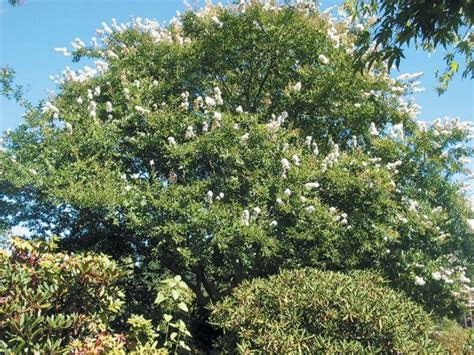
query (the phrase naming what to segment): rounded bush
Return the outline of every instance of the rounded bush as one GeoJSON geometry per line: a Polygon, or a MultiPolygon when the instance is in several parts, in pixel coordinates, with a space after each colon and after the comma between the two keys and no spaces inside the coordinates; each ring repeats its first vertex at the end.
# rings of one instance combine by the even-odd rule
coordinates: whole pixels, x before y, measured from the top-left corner
{"type": "Polygon", "coordinates": [[[432,349],[436,346],[428,337],[432,324],[428,314],[418,305],[409,300],[406,296],[387,287],[381,277],[368,272],[354,272],[349,274],[311,269],[301,269],[290,271],[284,271],[267,279],[256,279],[242,284],[236,288],[231,296],[213,306],[212,313],[212,322],[223,330],[220,345],[223,350],[245,352],[252,350],[276,353],[289,353],[366,351],[375,352],[400,351],[405,352],[432,349]]]}

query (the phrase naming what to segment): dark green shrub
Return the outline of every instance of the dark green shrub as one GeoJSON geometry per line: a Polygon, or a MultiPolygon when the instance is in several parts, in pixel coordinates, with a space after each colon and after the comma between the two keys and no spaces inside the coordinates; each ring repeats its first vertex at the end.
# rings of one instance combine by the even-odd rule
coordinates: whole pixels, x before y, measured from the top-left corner
{"type": "Polygon", "coordinates": [[[382,278],[368,272],[355,272],[348,274],[310,269],[302,269],[291,271],[284,271],[267,279],[255,279],[238,286],[231,296],[213,306],[212,315],[212,322],[223,329],[224,333],[220,344],[223,350],[245,352],[252,350],[275,353],[342,352],[417,351],[434,349],[435,345],[428,337],[432,324],[429,316],[421,307],[409,300],[403,295],[385,286],[382,278]]]}

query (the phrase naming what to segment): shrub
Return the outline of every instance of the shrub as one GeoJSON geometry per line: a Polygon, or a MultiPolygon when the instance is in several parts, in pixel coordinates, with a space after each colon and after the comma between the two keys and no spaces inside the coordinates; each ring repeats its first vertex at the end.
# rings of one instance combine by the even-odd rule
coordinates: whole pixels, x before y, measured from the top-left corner
{"type": "Polygon", "coordinates": [[[405,296],[387,287],[381,277],[368,272],[353,272],[349,274],[311,269],[289,270],[266,279],[257,279],[245,282],[234,290],[232,295],[213,306],[211,319],[213,323],[224,330],[220,345],[224,350],[244,352],[252,350],[274,353],[340,352],[357,351],[383,352],[400,351],[404,352],[434,349],[435,345],[428,337],[432,324],[428,314],[405,296]]]}
{"type": "Polygon", "coordinates": [[[182,349],[190,350],[184,340],[190,335],[183,321],[176,316],[179,312],[188,312],[187,304],[192,301],[189,290],[179,276],[163,281],[156,303],[165,303],[161,307],[165,313],[160,324],[154,324],[140,315],[133,315],[127,320],[128,332],[125,336],[112,327],[113,321],[122,310],[124,295],[122,291],[117,285],[124,273],[119,268],[115,262],[103,255],[71,255],[53,252],[56,246],[54,239],[48,242],[37,240],[32,242],[13,237],[10,250],[0,250],[0,353],[99,353],[112,351],[117,354],[128,353],[166,353],[167,349],[174,350],[182,349]]]}
{"type": "Polygon", "coordinates": [[[435,325],[435,331],[432,332],[431,337],[440,343],[445,350],[451,354],[470,354],[474,349],[474,329],[464,329],[454,321],[446,319],[444,319],[435,325]]]}
{"type": "Polygon", "coordinates": [[[9,349],[15,353],[21,352],[27,353],[31,351],[52,352],[61,351],[71,340],[97,336],[110,330],[110,322],[122,306],[123,294],[115,284],[120,275],[117,265],[106,257],[101,255],[69,255],[61,253],[51,253],[55,245],[51,242],[32,243],[14,238],[11,254],[3,250],[0,254],[0,327],[1,351],[9,349]]]}

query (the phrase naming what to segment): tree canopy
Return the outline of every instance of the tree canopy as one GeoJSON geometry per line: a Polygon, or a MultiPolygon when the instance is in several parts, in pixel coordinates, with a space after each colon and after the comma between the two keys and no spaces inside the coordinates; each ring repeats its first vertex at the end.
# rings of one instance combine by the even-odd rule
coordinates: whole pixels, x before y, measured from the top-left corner
{"type": "Polygon", "coordinates": [[[19,128],[5,135],[0,160],[0,219],[6,225],[25,224],[39,235],[58,234],[63,251],[98,251],[112,256],[121,264],[133,264],[135,275],[127,285],[126,296],[132,308],[153,310],[148,290],[162,277],[179,274],[195,294],[198,309],[225,296],[244,280],[274,274],[280,270],[307,267],[344,272],[356,269],[372,269],[389,280],[390,285],[437,314],[456,316],[470,287],[464,270],[472,264],[472,241],[465,230],[469,210],[460,184],[469,155],[470,125],[457,119],[445,118],[423,123],[416,119],[418,107],[409,96],[417,89],[419,73],[403,75],[397,79],[389,77],[387,62],[376,60],[370,68],[357,72],[354,50],[361,28],[347,16],[336,20],[307,3],[284,6],[243,2],[239,5],[207,6],[200,10],[188,11],[165,27],[153,20],[134,18],[127,24],[104,24],[89,46],[76,39],[73,51],[57,49],[78,61],[86,59],[96,65],[77,71],[67,68],[57,80],[58,94],[25,112],[25,121],[19,128]]]}

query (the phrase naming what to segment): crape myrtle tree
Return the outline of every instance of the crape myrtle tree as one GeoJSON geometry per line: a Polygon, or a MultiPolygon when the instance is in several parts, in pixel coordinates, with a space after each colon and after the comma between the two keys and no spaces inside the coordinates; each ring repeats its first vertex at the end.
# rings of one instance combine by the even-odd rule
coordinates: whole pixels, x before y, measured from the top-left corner
{"type": "Polygon", "coordinates": [[[472,264],[472,242],[466,234],[466,221],[469,211],[462,190],[463,167],[472,151],[468,146],[469,124],[447,118],[427,123],[416,120],[418,108],[409,97],[417,88],[418,73],[391,79],[385,62],[377,62],[369,70],[357,71],[353,58],[359,26],[347,17],[321,13],[311,4],[279,5],[244,1],[234,5],[206,7],[188,11],[165,26],[150,20],[134,18],[127,24],[104,24],[88,47],[79,38],[73,42],[74,50],[57,49],[77,61],[87,58],[96,65],[77,71],[67,68],[58,80],[58,95],[25,112],[23,125],[5,135],[0,160],[1,218],[8,226],[24,222],[39,234],[61,234],[63,250],[97,250],[135,267],[135,276],[128,284],[129,304],[142,310],[153,305],[146,288],[167,274],[179,274],[195,293],[197,307],[219,300],[243,280],[273,274],[279,270],[312,267],[343,272],[355,269],[373,269],[389,280],[390,285],[440,315],[456,316],[470,285],[464,269],[472,264]]]}

